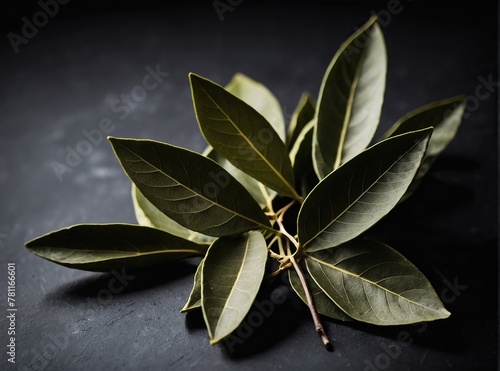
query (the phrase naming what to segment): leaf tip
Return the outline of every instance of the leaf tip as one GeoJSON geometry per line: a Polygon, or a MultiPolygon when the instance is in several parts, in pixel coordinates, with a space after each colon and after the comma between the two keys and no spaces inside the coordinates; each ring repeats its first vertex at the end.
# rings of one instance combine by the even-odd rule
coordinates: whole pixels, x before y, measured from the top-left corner
{"type": "Polygon", "coordinates": [[[375,13],[375,15],[372,15],[368,21],[367,24],[370,25],[374,23],[378,22],[378,17],[375,13]]]}
{"type": "Polygon", "coordinates": [[[110,143],[114,144],[113,143],[118,141],[120,139],[117,137],[111,136],[107,136],[107,139],[110,143]]]}
{"type": "Polygon", "coordinates": [[[467,105],[468,97],[464,95],[460,95],[454,98],[456,103],[454,108],[458,108],[456,107],[459,106],[463,108],[461,109],[465,109],[466,103],[467,105]]]}
{"type": "Polygon", "coordinates": [[[216,344],[221,340],[219,339],[210,339],[210,345],[212,345],[212,346],[216,344]]]}
{"type": "Polygon", "coordinates": [[[443,316],[440,318],[444,319],[448,318],[452,315],[451,314],[447,309],[443,307],[440,311],[440,314],[443,316]]]}
{"type": "Polygon", "coordinates": [[[407,133],[403,133],[396,136],[402,137],[410,133],[415,136],[414,137],[414,143],[418,143],[429,139],[434,131],[434,126],[428,126],[428,127],[421,129],[412,131],[407,133]]]}
{"type": "Polygon", "coordinates": [[[201,76],[195,73],[191,72],[189,72],[188,75],[188,77],[191,83],[196,80],[197,81],[201,80],[202,78],[201,76]]]}
{"type": "Polygon", "coordinates": [[[32,239],[25,242],[24,245],[27,248],[31,250],[32,248],[37,247],[36,244],[43,236],[39,236],[39,237],[32,238],[32,239]]]}
{"type": "Polygon", "coordinates": [[[194,304],[191,304],[191,300],[188,300],[188,301],[180,311],[180,313],[186,313],[195,309],[201,307],[201,303],[200,305],[199,302],[194,304]]]}

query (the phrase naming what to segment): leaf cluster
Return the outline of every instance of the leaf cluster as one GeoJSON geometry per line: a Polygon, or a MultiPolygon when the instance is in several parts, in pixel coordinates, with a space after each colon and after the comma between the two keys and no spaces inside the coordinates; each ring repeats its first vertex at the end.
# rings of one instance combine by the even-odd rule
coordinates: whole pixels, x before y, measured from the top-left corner
{"type": "MultiPolygon", "coordinates": [[[[286,271],[292,288],[309,307],[318,326],[317,313],[340,321],[355,320],[378,325],[396,325],[447,318],[449,314],[428,280],[412,263],[384,243],[364,238],[364,233],[401,202],[412,195],[437,156],[455,136],[464,110],[464,97],[457,97],[432,103],[408,113],[378,140],[372,141],[380,119],[385,89],[387,61],[384,39],[376,19],[372,18],[347,39],[334,56],[324,75],[317,102],[307,92],[301,96],[290,122],[286,123],[278,100],[265,86],[242,74],[236,74],[225,87],[193,73],[189,75],[194,108],[200,130],[209,145],[203,154],[158,141],[109,137],[110,142],[121,165],[132,182],[132,197],[138,225],[116,224],[97,224],[77,225],[50,233],[28,242],[25,246],[36,255],[67,267],[96,271],[106,271],[122,267],[141,267],[193,256],[203,257],[194,277],[193,289],[182,311],[202,310],[211,343],[216,343],[231,334],[245,318],[263,282],[269,260],[275,261],[276,270],[268,274],[275,276],[286,271]]],[[[323,341],[329,343],[321,329],[323,341]]]]}

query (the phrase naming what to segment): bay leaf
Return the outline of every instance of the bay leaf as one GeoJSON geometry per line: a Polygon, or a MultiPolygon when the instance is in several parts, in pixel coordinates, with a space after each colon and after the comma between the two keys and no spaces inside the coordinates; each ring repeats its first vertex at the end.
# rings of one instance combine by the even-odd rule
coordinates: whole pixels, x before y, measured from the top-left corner
{"type": "Polygon", "coordinates": [[[319,180],[313,168],[312,149],[312,141],[315,122],[313,120],[306,125],[296,139],[290,151],[290,156],[294,170],[294,174],[296,181],[296,188],[301,190],[301,193],[305,198],[313,188],[318,184],[319,180]]]}
{"type": "Polygon", "coordinates": [[[305,259],[308,271],[321,289],[348,315],[357,320],[378,325],[400,325],[447,318],[450,314],[444,307],[438,296],[425,276],[410,262],[400,254],[385,244],[371,240],[357,239],[337,247],[306,255],[305,259]]]}
{"type": "Polygon", "coordinates": [[[295,190],[294,183],[293,171],[286,147],[280,137],[266,119],[252,107],[217,84],[200,76],[190,73],[190,78],[195,112],[202,133],[209,144],[235,166],[275,191],[284,196],[302,200],[295,190]]]}
{"type": "Polygon", "coordinates": [[[211,344],[215,344],[227,336],[237,328],[244,319],[251,307],[259,290],[264,274],[266,261],[268,256],[266,241],[261,233],[257,231],[251,231],[246,234],[231,238],[219,238],[211,245],[206,255],[202,270],[201,285],[202,311],[209,334],[211,344]]]}
{"type": "Polygon", "coordinates": [[[299,102],[292,115],[288,131],[287,140],[287,145],[290,150],[293,146],[298,137],[301,133],[306,125],[314,118],[315,114],[316,104],[310,94],[305,91],[301,96],[299,102]]]}
{"type": "Polygon", "coordinates": [[[194,242],[199,243],[210,244],[216,238],[187,229],[175,221],[168,217],[154,206],[137,188],[132,182],[132,189],[131,191],[135,215],[139,224],[142,225],[160,229],[169,233],[194,242]]]}
{"type": "Polygon", "coordinates": [[[254,178],[234,166],[223,156],[216,151],[210,146],[210,149],[205,151],[205,156],[217,162],[235,178],[239,182],[246,188],[251,195],[259,204],[261,208],[265,208],[268,206],[268,202],[272,201],[276,195],[276,192],[270,189],[254,178]]]}
{"type": "Polygon", "coordinates": [[[418,172],[409,188],[403,197],[402,201],[408,198],[417,189],[423,178],[437,158],[440,153],[445,149],[455,136],[461,123],[463,113],[465,109],[465,97],[460,96],[431,103],[408,113],[402,117],[384,134],[383,139],[404,133],[430,127],[434,128],[428,147],[427,151],[418,172]]]}
{"type": "MultiPolygon", "coordinates": [[[[344,321],[349,321],[353,319],[343,312],[315,282],[315,281],[306,274],[306,281],[310,292],[313,297],[315,308],[318,313],[333,319],[344,321]]],[[[288,269],[290,285],[305,304],[308,305],[307,297],[298,275],[293,269],[288,269]]]]}
{"type": "Polygon", "coordinates": [[[26,247],[34,254],[53,262],[67,267],[84,270],[105,272],[124,267],[136,268],[149,266],[172,260],[195,256],[203,256],[209,246],[195,243],[154,228],[135,225],[114,223],[116,224],[80,224],[48,233],[26,243],[26,247]]]}
{"type": "Polygon", "coordinates": [[[203,266],[204,258],[199,264],[195,273],[194,278],[193,286],[187,302],[181,310],[181,312],[186,312],[194,309],[201,308],[201,277],[203,266]]]}
{"type": "Polygon", "coordinates": [[[272,126],[283,142],[286,142],[286,133],[285,122],[280,104],[278,100],[272,92],[264,85],[241,73],[236,73],[225,87],[226,90],[235,96],[247,103],[263,116],[272,126]]]}
{"type": "Polygon", "coordinates": [[[337,246],[358,236],[377,222],[395,206],[403,195],[416,174],[426,150],[429,139],[432,132],[432,128],[392,137],[380,142],[369,148],[331,173],[314,188],[304,201],[298,214],[298,234],[300,246],[308,251],[315,251],[337,246]]]}
{"type": "Polygon", "coordinates": [[[154,141],[134,139],[123,139],[111,137],[109,139],[120,162],[126,173],[141,192],[158,210],[188,229],[214,237],[232,235],[259,228],[272,229],[267,218],[261,208],[244,187],[217,163],[195,152],[179,147],[154,141]]]}
{"type": "Polygon", "coordinates": [[[369,144],[378,126],[384,97],[387,65],[387,57],[383,35],[375,17],[373,17],[345,41],[333,58],[326,72],[320,89],[316,113],[316,123],[313,141],[313,155],[315,170],[319,179],[323,179],[326,175],[364,150],[369,144]]]}

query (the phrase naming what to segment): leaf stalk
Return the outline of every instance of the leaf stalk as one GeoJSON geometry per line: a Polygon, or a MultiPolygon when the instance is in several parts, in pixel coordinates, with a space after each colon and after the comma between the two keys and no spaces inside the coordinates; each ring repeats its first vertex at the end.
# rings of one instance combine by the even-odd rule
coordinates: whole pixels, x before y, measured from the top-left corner
{"type": "Polygon", "coordinates": [[[333,350],[333,346],[329,339],[329,338],[325,331],[318,313],[315,307],[313,298],[309,289],[305,278],[302,270],[300,266],[296,261],[293,255],[290,254],[290,260],[294,268],[297,273],[307,298],[308,306],[310,310],[315,326],[316,332],[320,335],[321,339],[327,350],[331,351],[333,350]]]}

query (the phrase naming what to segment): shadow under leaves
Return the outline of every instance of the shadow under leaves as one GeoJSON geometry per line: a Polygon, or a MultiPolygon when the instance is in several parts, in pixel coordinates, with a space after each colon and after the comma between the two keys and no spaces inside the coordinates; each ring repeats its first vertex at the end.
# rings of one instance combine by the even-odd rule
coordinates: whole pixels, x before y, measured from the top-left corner
{"type": "MultiPolygon", "coordinates": [[[[248,357],[270,349],[295,330],[301,321],[305,319],[304,309],[307,309],[290,287],[284,281],[287,275],[281,275],[273,281],[263,285],[244,320],[233,333],[220,342],[223,353],[227,358],[235,360],[248,357]]],[[[186,326],[190,332],[206,328],[201,308],[186,313],[186,326]]]]}
{"type": "Polygon", "coordinates": [[[193,275],[196,270],[196,266],[192,262],[184,261],[174,261],[150,267],[137,269],[127,268],[122,268],[116,269],[109,273],[103,273],[88,277],[75,282],[68,283],[51,292],[46,295],[46,300],[53,302],[63,301],[66,303],[69,301],[79,302],[89,297],[96,297],[104,290],[108,291],[113,295],[129,295],[141,291],[164,285],[188,275],[193,275]]]}

